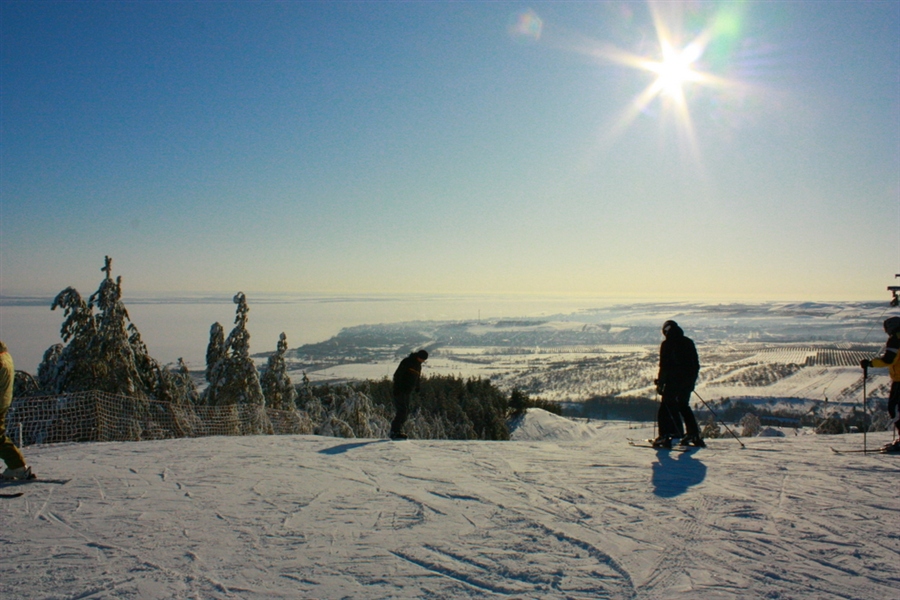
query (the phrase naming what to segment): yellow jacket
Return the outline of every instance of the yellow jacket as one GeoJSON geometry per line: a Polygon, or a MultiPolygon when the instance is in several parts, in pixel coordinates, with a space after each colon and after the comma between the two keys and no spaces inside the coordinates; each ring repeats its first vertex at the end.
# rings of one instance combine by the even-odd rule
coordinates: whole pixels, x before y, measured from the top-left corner
{"type": "Polygon", "coordinates": [[[13,385],[15,377],[15,370],[12,357],[8,351],[0,352],[0,415],[6,412],[11,405],[13,394],[13,385]]]}
{"type": "Polygon", "coordinates": [[[870,366],[878,368],[883,368],[888,367],[891,380],[895,382],[900,382],[900,358],[897,357],[900,352],[900,333],[894,333],[887,341],[885,352],[882,357],[870,360],[870,366]]]}

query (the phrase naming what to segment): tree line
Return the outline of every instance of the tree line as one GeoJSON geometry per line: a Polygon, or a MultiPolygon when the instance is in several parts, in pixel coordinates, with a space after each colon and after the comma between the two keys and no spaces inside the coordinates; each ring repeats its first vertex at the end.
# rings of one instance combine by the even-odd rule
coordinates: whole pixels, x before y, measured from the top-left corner
{"type": "MultiPolygon", "coordinates": [[[[224,406],[236,404],[254,405],[282,411],[297,411],[311,432],[342,437],[376,437],[384,435],[394,411],[389,379],[313,387],[305,376],[300,384],[293,384],[286,368],[287,338],[281,333],[275,350],[260,373],[250,355],[249,308],[245,294],[239,292],[232,298],[236,306],[234,325],[227,337],[223,325],[213,322],[206,354],[205,387],[199,391],[182,358],[173,366],[164,366],[151,357],[123,303],[121,277],[112,277],[112,259],[107,256],[101,271],[105,274],[97,290],[86,301],[77,290],[69,286],[57,295],[50,308],[64,311],[61,332],[63,342],[46,349],[36,377],[19,371],[14,391],[18,398],[96,391],[183,406],[224,406]]],[[[507,418],[535,405],[561,415],[560,404],[531,398],[518,388],[507,394],[486,379],[437,376],[423,378],[407,428],[413,438],[467,439],[508,440],[507,418]]]]}
{"type": "MultiPolygon", "coordinates": [[[[344,437],[381,437],[394,413],[389,379],[333,385],[312,386],[306,376],[300,384],[293,383],[286,369],[287,338],[282,332],[264,368],[259,370],[250,355],[249,308],[245,294],[238,292],[233,298],[236,308],[233,328],[226,337],[223,325],[213,322],[206,354],[205,387],[199,391],[182,358],[174,365],[162,365],[151,356],[122,301],[122,277],[112,277],[112,259],[107,256],[101,271],[105,274],[97,290],[85,300],[72,286],[64,289],[53,299],[51,310],[62,309],[61,343],[48,348],[35,376],[17,371],[15,397],[60,395],[77,392],[98,391],[183,406],[249,405],[299,413],[294,418],[306,424],[311,432],[344,437]]],[[[419,438],[508,440],[507,420],[533,406],[564,415],[561,404],[530,397],[525,388],[515,387],[508,395],[486,379],[437,376],[423,378],[408,425],[411,436],[419,438]]],[[[810,426],[826,434],[858,430],[879,430],[888,428],[886,406],[876,401],[870,412],[853,411],[851,415],[823,414],[816,408],[802,415],[723,399],[715,416],[728,422],[738,422],[752,414],[764,425],[810,426]]],[[[600,395],[565,409],[566,416],[643,421],[653,421],[659,404],[651,399],[600,395]]],[[[710,424],[717,419],[701,408],[696,416],[710,424]]]]}

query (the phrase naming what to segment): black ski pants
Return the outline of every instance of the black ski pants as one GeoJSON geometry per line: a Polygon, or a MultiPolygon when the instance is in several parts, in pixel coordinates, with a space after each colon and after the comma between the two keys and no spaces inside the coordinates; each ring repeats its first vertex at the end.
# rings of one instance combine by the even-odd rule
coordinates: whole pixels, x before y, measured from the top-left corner
{"type": "Polygon", "coordinates": [[[678,409],[684,424],[685,429],[688,436],[700,437],[700,432],[696,418],[690,406],[690,401],[693,390],[687,390],[678,395],[678,409]]]}
{"type": "Polygon", "coordinates": [[[14,443],[6,434],[6,419],[8,411],[8,407],[0,408],[0,460],[4,461],[9,469],[17,469],[25,466],[24,456],[14,443]]]}
{"type": "MultiPolygon", "coordinates": [[[[897,413],[900,408],[900,381],[894,381],[892,384],[889,395],[888,406],[888,411],[891,418],[894,419],[897,417],[897,413]]],[[[900,419],[894,423],[897,434],[900,435],[900,419]]]]}
{"type": "Polygon", "coordinates": [[[408,417],[410,404],[411,391],[394,390],[393,395],[395,410],[395,416],[391,424],[391,434],[398,434],[402,432],[402,429],[408,417]]]}
{"type": "Polygon", "coordinates": [[[678,404],[678,396],[671,394],[663,394],[657,416],[658,422],[658,432],[659,436],[678,437],[683,437],[683,428],[681,415],[678,404]]]}
{"type": "Polygon", "coordinates": [[[663,394],[658,414],[659,435],[665,435],[675,437],[684,437],[685,433],[690,436],[700,436],[698,424],[690,406],[690,400],[693,389],[683,389],[663,394]]]}

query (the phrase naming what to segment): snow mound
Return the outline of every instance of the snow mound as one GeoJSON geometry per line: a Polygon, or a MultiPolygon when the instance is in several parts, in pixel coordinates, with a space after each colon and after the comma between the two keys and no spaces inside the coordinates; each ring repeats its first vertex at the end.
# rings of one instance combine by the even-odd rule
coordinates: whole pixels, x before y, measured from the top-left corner
{"type": "Polygon", "coordinates": [[[757,436],[760,437],[785,437],[785,434],[782,430],[771,427],[768,427],[761,429],[757,436]]]}
{"type": "Polygon", "coordinates": [[[571,441],[595,439],[603,425],[598,422],[578,421],[558,416],[545,410],[536,408],[529,408],[524,415],[515,418],[509,423],[510,439],[514,441],[571,441]]]}

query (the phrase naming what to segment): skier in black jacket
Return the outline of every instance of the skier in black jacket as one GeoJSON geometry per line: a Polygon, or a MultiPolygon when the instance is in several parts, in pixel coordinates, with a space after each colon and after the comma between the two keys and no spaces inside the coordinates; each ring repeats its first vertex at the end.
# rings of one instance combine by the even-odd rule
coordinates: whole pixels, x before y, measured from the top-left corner
{"type": "Polygon", "coordinates": [[[410,354],[400,362],[393,376],[393,397],[396,413],[391,425],[390,435],[391,439],[406,439],[406,435],[402,433],[402,429],[408,417],[410,398],[413,391],[418,391],[420,380],[422,364],[428,357],[427,351],[422,350],[410,354]]]}
{"type": "Polygon", "coordinates": [[[700,436],[698,424],[689,403],[700,370],[699,359],[694,342],[684,335],[683,331],[675,321],[669,320],[663,324],[662,331],[666,338],[660,346],[659,374],[656,383],[658,392],[662,397],[658,415],[659,436],[653,441],[653,446],[671,448],[673,438],[680,437],[682,445],[706,446],[700,436]],[[686,429],[686,436],[682,426],[682,418],[686,429]]]}

